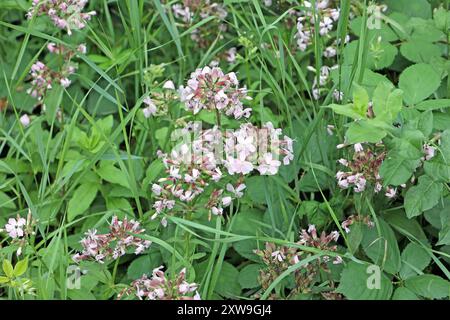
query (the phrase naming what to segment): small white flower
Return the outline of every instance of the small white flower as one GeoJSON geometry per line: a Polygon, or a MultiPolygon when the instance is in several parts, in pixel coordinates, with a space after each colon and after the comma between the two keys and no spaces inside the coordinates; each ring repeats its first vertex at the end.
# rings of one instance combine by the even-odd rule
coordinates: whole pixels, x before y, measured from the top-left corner
{"type": "Polygon", "coordinates": [[[354,143],[354,148],[355,152],[361,152],[363,151],[363,147],[362,144],[358,143],[356,143],[355,145],[354,143]]]}
{"type": "Polygon", "coordinates": [[[229,206],[231,204],[232,200],[233,199],[229,196],[225,196],[227,197],[223,197],[222,200],[222,205],[225,207],[229,206]]]}
{"type": "Polygon", "coordinates": [[[157,184],[153,184],[152,187],[152,192],[156,195],[158,196],[162,193],[160,192],[164,189],[159,185],[157,184]]]}
{"type": "Polygon", "coordinates": [[[25,114],[21,116],[19,120],[20,120],[20,122],[24,127],[28,127],[30,125],[31,121],[30,117],[26,114],[25,114]]]}
{"type": "Polygon", "coordinates": [[[214,207],[211,208],[211,213],[214,215],[222,215],[223,211],[223,209],[219,207],[220,208],[214,207]]]}
{"type": "Polygon", "coordinates": [[[23,237],[24,233],[23,230],[23,226],[25,226],[26,222],[27,221],[23,218],[18,218],[17,220],[13,218],[10,218],[5,226],[5,229],[9,236],[14,239],[23,237]]]}
{"type": "Polygon", "coordinates": [[[240,198],[243,196],[243,192],[242,192],[246,187],[246,185],[242,183],[240,184],[235,188],[229,182],[226,186],[227,191],[233,193],[236,198],[240,198]]]}
{"type": "Polygon", "coordinates": [[[396,188],[388,187],[386,192],[385,195],[386,197],[390,198],[394,198],[396,196],[396,192],[397,192],[396,188]]]}
{"type": "Polygon", "coordinates": [[[71,82],[72,81],[67,78],[63,78],[61,79],[60,80],[60,84],[65,88],[69,87],[71,83],[71,82]]]}
{"type": "Polygon", "coordinates": [[[342,158],[337,161],[342,165],[347,167],[348,165],[348,161],[345,159],[342,158]]]}
{"type": "Polygon", "coordinates": [[[173,82],[174,81],[169,80],[165,82],[163,86],[164,89],[173,90],[175,90],[175,86],[173,82]]]}

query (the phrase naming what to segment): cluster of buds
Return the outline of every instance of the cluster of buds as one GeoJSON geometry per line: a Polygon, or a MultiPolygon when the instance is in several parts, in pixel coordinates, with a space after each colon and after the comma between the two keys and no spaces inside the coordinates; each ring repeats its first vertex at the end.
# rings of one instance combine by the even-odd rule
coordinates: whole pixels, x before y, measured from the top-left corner
{"type": "Polygon", "coordinates": [[[32,214],[30,209],[28,210],[27,219],[23,218],[19,215],[16,216],[16,218],[9,218],[7,223],[5,224],[4,228],[0,229],[0,232],[6,232],[8,236],[12,239],[12,244],[17,244],[19,247],[17,251],[17,255],[20,256],[30,237],[35,235],[34,229],[37,223],[37,220],[33,219],[32,214]]]}
{"type": "Polygon", "coordinates": [[[248,99],[246,87],[239,88],[239,83],[235,73],[224,74],[220,68],[216,67],[211,68],[207,66],[202,69],[198,69],[192,73],[186,87],[180,87],[180,95],[181,101],[185,103],[186,108],[195,114],[203,109],[212,110],[225,113],[228,116],[234,116],[235,119],[239,119],[242,117],[249,118],[251,114],[251,108],[244,108],[243,104],[241,100],[248,99]]]}
{"type": "MultiPolygon", "coordinates": [[[[265,268],[260,271],[259,280],[263,289],[266,290],[276,278],[291,266],[300,262],[301,260],[309,257],[311,253],[298,248],[283,246],[277,246],[272,243],[266,243],[265,250],[255,250],[254,252],[262,258],[265,268]]],[[[289,296],[310,291],[311,287],[316,281],[320,271],[330,272],[327,265],[330,261],[330,256],[322,256],[317,259],[304,265],[303,268],[299,269],[294,272],[296,287],[289,294],[289,296]]],[[[319,237],[314,225],[310,225],[308,230],[302,230],[300,234],[300,238],[297,244],[331,252],[336,251],[338,247],[332,243],[338,240],[339,235],[336,230],[327,235],[324,231],[319,237]]],[[[338,255],[333,262],[333,264],[338,264],[342,263],[342,258],[338,255]]]]}
{"type": "Polygon", "coordinates": [[[133,234],[141,234],[146,230],[141,228],[139,222],[133,220],[129,220],[125,217],[123,221],[118,220],[117,216],[113,216],[109,233],[105,234],[97,234],[97,229],[89,230],[85,233],[85,237],[80,242],[83,248],[82,253],[75,254],[72,259],[76,262],[83,260],[92,259],[103,264],[105,259],[116,259],[126,254],[128,248],[134,248],[134,254],[140,254],[151,245],[151,241],[145,240],[134,236],[133,234]]]}
{"type": "Polygon", "coordinates": [[[72,30],[82,29],[86,26],[86,22],[91,19],[92,16],[96,15],[96,11],[82,12],[89,0],[33,0],[32,5],[27,14],[27,18],[30,19],[36,16],[47,15],[56,27],[66,30],[68,35],[72,35],[72,30]]]}
{"type": "MultiPolygon", "coordinates": [[[[321,21],[317,21],[313,13],[311,1],[304,1],[303,4],[306,10],[298,12],[296,12],[299,16],[297,20],[297,32],[295,36],[298,48],[302,51],[304,51],[312,44],[315,26],[315,22],[319,24],[319,32],[321,36],[326,36],[333,29],[335,24],[338,20],[340,15],[339,9],[335,7],[331,7],[334,1],[328,0],[318,0],[316,3],[316,11],[320,12],[319,16],[321,21]]],[[[336,54],[336,49],[332,46],[325,48],[324,56],[329,57],[334,57],[336,54]]]]}
{"type": "Polygon", "coordinates": [[[350,232],[350,228],[349,228],[353,223],[357,222],[362,223],[364,224],[370,228],[374,227],[374,224],[372,220],[371,220],[369,216],[357,215],[351,215],[344,221],[343,221],[341,225],[345,232],[348,233],[350,232]]]}
{"type": "Polygon", "coordinates": [[[162,266],[154,269],[150,278],[145,274],[140,278],[132,282],[129,288],[123,290],[118,294],[118,299],[120,299],[125,295],[129,296],[131,295],[136,297],[141,300],[200,300],[199,292],[196,292],[197,284],[193,283],[189,283],[185,280],[186,272],[185,268],[182,269],[175,280],[168,279],[164,271],[160,270],[164,267],[162,266]],[[191,294],[196,291],[194,295],[191,294]]]}
{"type": "Polygon", "coordinates": [[[194,22],[194,17],[198,15],[202,19],[206,19],[210,17],[214,17],[215,22],[218,23],[217,28],[209,26],[205,26],[194,29],[191,33],[191,39],[195,41],[200,47],[205,48],[209,46],[216,36],[216,32],[210,32],[213,30],[218,30],[221,32],[225,32],[227,28],[225,23],[223,23],[228,14],[228,13],[223,5],[209,0],[183,0],[181,5],[180,3],[172,5],[172,10],[175,17],[183,22],[186,26],[190,26],[194,22]]]}
{"type": "Polygon", "coordinates": [[[174,83],[170,79],[164,83],[162,88],[162,92],[157,91],[153,91],[150,96],[146,97],[143,101],[146,107],[142,109],[145,118],[149,118],[155,116],[166,115],[168,112],[168,102],[176,99],[177,97],[174,83]]]}
{"type": "Polygon", "coordinates": [[[62,56],[64,63],[62,66],[60,71],[54,71],[40,61],[38,61],[32,65],[30,72],[31,78],[31,87],[27,91],[27,93],[41,101],[46,92],[52,88],[52,85],[55,81],[65,88],[70,87],[71,81],[68,77],[76,71],[78,66],[76,63],[72,62],[72,59],[77,52],[84,54],[86,53],[86,47],[83,43],[77,47],[76,51],[71,50],[61,45],[57,45],[54,43],[50,43],[46,46],[50,53],[57,54],[62,56]]]}

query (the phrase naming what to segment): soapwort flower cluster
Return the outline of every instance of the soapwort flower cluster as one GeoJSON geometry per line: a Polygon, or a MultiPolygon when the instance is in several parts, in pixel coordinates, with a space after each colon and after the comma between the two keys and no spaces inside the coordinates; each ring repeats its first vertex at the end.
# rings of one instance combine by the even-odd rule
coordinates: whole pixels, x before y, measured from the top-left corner
{"type": "Polygon", "coordinates": [[[86,24],[91,18],[91,17],[96,15],[96,11],[84,12],[83,11],[89,0],[33,0],[30,8],[27,13],[27,18],[31,19],[36,16],[47,15],[56,27],[60,29],[66,30],[68,35],[72,35],[72,30],[76,30],[85,28],[86,24]]]}
{"type": "MultiPolygon", "coordinates": [[[[207,199],[200,204],[209,210],[209,215],[221,215],[225,207],[229,206],[233,200],[241,197],[246,186],[244,177],[256,171],[262,175],[273,175],[277,173],[281,165],[288,165],[293,159],[293,140],[287,136],[282,134],[282,130],[274,127],[272,123],[266,123],[260,128],[250,123],[243,123],[235,130],[223,130],[220,120],[222,116],[228,116],[237,120],[250,117],[252,108],[245,107],[243,101],[248,99],[246,88],[238,88],[239,81],[234,73],[224,74],[220,68],[205,67],[192,73],[186,87],[180,87],[180,98],[187,110],[196,115],[202,110],[215,112],[217,124],[211,128],[202,129],[202,122],[189,122],[179,130],[175,130],[172,136],[173,140],[183,139],[167,154],[159,151],[158,156],[165,165],[167,175],[151,186],[156,200],[154,204],[155,213],[152,220],[162,213],[193,210],[200,195],[205,194],[207,199]]],[[[166,225],[167,220],[163,217],[162,224],[166,225]]]]}
{"type": "Polygon", "coordinates": [[[76,262],[91,259],[100,263],[104,263],[108,259],[116,259],[126,254],[131,247],[136,255],[144,252],[151,245],[151,241],[134,236],[143,233],[146,229],[142,229],[139,222],[134,220],[129,220],[125,217],[122,222],[117,216],[113,216],[109,232],[105,234],[99,234],[95,228],[87,231],[84,238],[80,242],[83,248],[82,253],[77,253],[71,258],[76,262]]]}

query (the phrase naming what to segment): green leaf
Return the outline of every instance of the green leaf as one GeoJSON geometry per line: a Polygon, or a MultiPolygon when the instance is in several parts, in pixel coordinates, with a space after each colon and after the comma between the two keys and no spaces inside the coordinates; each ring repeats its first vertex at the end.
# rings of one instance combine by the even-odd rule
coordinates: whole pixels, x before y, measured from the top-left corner
{"type": "Polygon", "coordinates": [[[340,283],[337,289],[337,292],[342,293],[347,298],[351,300],[388,300],[392,294],[393,287],[391,282],[384,273],[380,272],[380,282],[379,288],[371,286],[370,277],[376,277],[377,275],[371,272],[368,264],[360,264],[351,260],[344,269],[341,276],[340,283]]]}
{"type": "Polygon", "coordinates": [[[352,144],[366,142],[373,143],[377,143],[381,141],[387,134],[387,132],[374,125],[373,118],[368,120],[362,120],[355,122],[351,123],[346,133],[348,143],[352,144]]]}
{"type": "Polygon", "coordinates": [[[114,165],[110,164],[105,164],[107,165],[102,165],[96,171],[98,174],[102,179],[111,183],[118,184],[124,187],[129,189],[130,188],[126,174],[121,170],[115,167],[114,165]]]}
{"type": "Polygon", "coordinates": [[[428,19],[432,17],[431,12],[431,7],[430,3],[426,0],[413,0],[415,1],[407,0],[387,0],[385,1],[390,11],[397,11],[402,13],[410,17],[418,17],[428,19]]]}
{"type": "Polygon", "coordinates": [[[218,280],[216,284],[215,291],[222,296],[230,298],[235,298],[240,295],[241,291],[241,287],[238,280],[239,275],[239,271],[232,265],[224,260],[222,266],[218,280]]]}
{"type": "Polygon", "coordinates": [[[25,273],[28,267],[28,258],[26,258],[22,260],[17,262],[14,268],[14,275],[15,277],[19,277],[25,273]]]}
{"type": "Polygon", "coordinates": [[[366,115],[369,104],[369,97],[367,91],[361,86],[355,83],[353,85],[353,109],[360,115],[364,117],[366,115]]]}
{"type": "Polygon", "coordinates": [[[383,220],[379,219],[380,234],[379,235],[377,227],[371,227],[363,226],[364,230],[363,233],[362,246],[364,251],[369,258],[387,272],[393,274],[397,273],[400,270],[401,264],[400,252],[395,235],[391,227],[383,220]]]}
{"type": "Polygon", "coordinates": [[[0,284],[7,283],[11,280],[9,278],[4,276],[0,276],[0,284]]]}
{"type": "Polygon", "coordinates": [[[365,113],[362,114],[355,109],[353,104],[340,105],[334,104],[333,104],[326,106],[332,109],[335,113],[349,117],[356,120],[365,119],[366,117],[365,113]]]}
{"type": "Polygon", "coordinates": [[[400,51],[404,57],[413,62],[418,63],[424,62],[429,63],[433,58],[441,56],[441,49],[436,45],[427,41],[420,39],[411,39],[400,46],[400,51]]]}
{"type": "Polygon", "coordinates": [[[392,295],[392,300],[420,300],[412,291],[404,287],[398,287],[394,292],[393,297],[392,295]]]}
{"type": "Polygon", "coordinates": [[[421,271],[427,267],[431,261],[431,257],[428,253],[422,246],[415,243],[409,243],[403,251],[401,255],[402,264],[400,271],[400,277],[404,280],[413,276],[417,275],[417,270],[421,271]]]}
{"type": "Polygon", "coordinates": [[[421,63],[410,66],[401,73],[399,80],[399,88],[403,90],[404,94],[404,98],[408,105],[413,105],[427,98],[439,88],[441,80],[439,75],[432,66],[428,64],[421,63]]]}
{"type": "Polygon", "coordinates": [[[14,270],[12,265],[10,261],[6,259],[4,259],[2,265],[3,270],[5,274],[8,278],[13,278],[14,274],[14,270]]]}
{"type": "Polygon", "coordinates": [[[388,109],[387,101],[392,89],[393,85],[388,82],[380,82],[375,89],[373,93],[372,101],[373,103],[373,107],[372,107],[374,112],[377,117],[382,116],[382,115],[387,113],[388,109]]]}
{"type": "Polygon", "coordinates": [[[415,276],[410,278],[405,281],[405,286],[413,292],[418,295],[426,298],[435,299],[439,299],[449,297],[450,293],[450,282],[438,276],[429,274],[415,276]]]}
{"type": "Polygon", "coordinates": [[[94,200],[97,194],[98,190],[98,185],[95,183],[83,183],[76,189],[71,199],[68,204],[68,220],[71,221],[76,217],[81,214],[89,208],[91,204],[94,200]]]}
{"type": "Polygon", "coordinates": [[[357,251],[360,245],[363,238],[363,230],[362,223],[360,222],[355,222],[349,227],[350,231],[348,235],[348,237],[349,251],[353,254],[357,251]]]}
{"type": "Polygon", "coordinates": [[[423,101],[417,104],[416,107],[419,110],[434,110],[446,108],[450,107],[450,99],[431,99],[433,100],[429,100],[423,101]]]}
{"type": "Polygon", "coordinates": [[[406,193],[404,201],[404,205],[407,216],[410,218],[420,215],[422,212],[430,209],[437,205],[440,198],[443,187],[442,183],[437,182],[431,178],[427,175],[422,175],[419,179],[418,185],[411,187],[406,193]]]}
{"type": "Polygon", "coordinates": [[[1,191],[0,192],[0,208],[15,209],[16,209],[16,205],[13,199],[11,199],[8,195],[1,191]]]}
{"type": "Polygon", "coordinates": [[[251,289],[256,288],[260,285],[258,280],[259,274],[259,270],[263,268],[264,267],[258,264],[250,264],[246,266],[241,270],[240,269],[238,280],[241,287],[245,289],[251,289]]]}
{"type": "Polygon", "coordinates": [[[380,167],[379,173],[383,180],[384,185],[390,185],[397,186],[406,183],[412,175],[417,167],[420,163],[420,160],[410,160],[402,158],[398,156],[388,157],[385,159],[380,167]]]}

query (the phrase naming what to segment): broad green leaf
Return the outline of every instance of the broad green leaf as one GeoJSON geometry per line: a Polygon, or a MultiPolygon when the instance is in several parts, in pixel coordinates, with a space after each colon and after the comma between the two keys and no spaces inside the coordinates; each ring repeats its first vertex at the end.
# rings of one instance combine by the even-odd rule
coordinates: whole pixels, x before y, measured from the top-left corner
{"type": "Polygon", "coordinates": [[[387,132],[374,125],[373,126],[374,122],[370,121],[371,119],[367,120],[363,120],[351,123],[346,133],[348,143],[352,144],[366,142],[373,143],[377,143],[381,141],[387,134],[387,132]]]}
{"type": "Polygon", "coordinates": [[[353,85],[353,109],[360,115],[365,117],[369,104],[369,97],[367,91],[361,86],[355,83],[353,85]]]}
{"type": "Polygon", "coordinates": [[[402,264],[400,271],[400,277],[404,280],[413,276],[417,275],[417,271],[422,271],[428,266],[431,261],[431,257],[428,253],[422,246],[415,243],[409,243],[405,248],[401,254],[402,264]]]}
{"type": "Polygon", "coordinates": [[[394,292],[393,297],[392,295],[392,300],[420,300],[419,297],[410,290],[404,287],[398,287],[394,292]]]}
{"type": "Polygon", "coordinates": [[[238,280],[241,287],[245,289],[251,289],[260,286],[258,279],[259,275],[259,271],[263,268],[263,266],[258,264],[249,264],[240,270],[238,280]]]}
{"type": "Polygon", "coordinates": [[[419,110],[434,110],[446,108],[450,107],[450,99],[431,99],[433,100],[429,100],[423,101],[417,104],[416,107],[419,110]]]}
{"type": "Polygon", "coordinates": [[[3,271],[8,278],[13,278],[14,274],[14,269],[10,261],[6,259],[4,259],[2,265],[2,267],[3,271]]]}
{"type": "Polygon", "coordinates": [[[432,66],[428,64],[421,63],[410,66],[401,73],[399,80],[399,88],[403,90],[404,94],[404,99],[408,105],[413,105],[427,98],[437,90],[440,85],[441,80],[439,75],[432,66]]]}
{"type": "Polygon", "coordinates": [[[374,90],[372,99],[373,105],[372,107],[374,112],[377,117],[382,115],[383,114],[387,113],[388,108],[387,103],[388,98],[392,90],[393,85],[388,82],[380,82],[374,90]]]}
{"type": "Polygon", "coordinates": [[[107,164],[105,165],[101,165],[96,171],[101,178],[106,181],[116,184],[118,184],[126,188],[130,188],[126,174],[121,170],[117,168],[112,164],[107,164]]]}
{"type": "Polygon", "coordinates": [[[414,172],[417,167],[420,163],[420,160],[409,160],[396,156],[398,157],[388,157],[385,159],[380,167],[379,173],[383,180],[383,185],[389,185],[398,186],[407,182],[414,172]]]}
{"type": "Polygon", "coordinates": [[[328,106],[326,106],[332,109],[335,113],[349,117],[355,120],[365,119],[366,117],[365,113],[362,113],[362,114],[355,109],[353,104],[347,104],[343,105],[332,104],[328,106]]]}
{"type": "Polygon", "coordinates": [[[27,270],[28,266],[28,258],[26,258],[17,262],[14,268],[14,275],[15,277],[19,277],[23,275],[27,270]]]}
{"type": "Polygon", "coordinates": [[[239,276],[239,271],[231,264],[225,261],[224,260],[222,266],[218,280],[216,284],[215,291],[222,296],[230,298],[235,298],[241,294],[241,287],[238,280],[239,276]]]}
{"type": "Polygon", "coordinates": [[[435,299],[440,299],[444,298],[449,297],[450,293],[450,282],[436,275],[427,274],[415,276],[410,278],[405,281],[405,286],[413,292],[418,295],[426,298],[435,299]]]}
{"type": "Polygon", "coordinates": [[[384,217],[387,222],[398,232],[406,236],[410,236],[411,235],[423,243],[428,243],[428,240],[421,226],[416,219],[408,219],[404,211],[402,210],[395,210],[390,212],[384,217]]]}
{"type": "Polygon", "coordinates": [[[402,44],[400,48],[400,52],[404,57],[413,62],[418,63],[424,62],[425,63],[429,63],[433,58],[441,56],[441,49],[436,45],[427,41],[419,39],[410,39],[410,40],[402,44]]]}
{"type": "Polygon", "coordinates": [[[393,289],[392,283],[386,275],[382,272],[377,275],[376,267],[372,269],[370,267],[374,265],[356,263],[355,261],[350,261],[344,269],[341,276],[340,283],[337,289],[337,292],[342,293],[347,298],[351,300],[387,300],[391,297],[393,289]],[[378,287],[371,281],[371,277],[380,279],[378,287]]]}
{"type": "Polygon", "coordinates": [[[419,179],[418,185],[411,187],[406,193],[404,201],[404,205],[407,216],[410,218],[420,215],[422,212],[430,209],[437,205],[440,198],[443,187],[442,183],[434,181],[433,179],[426,175],[422,175],[419,179]]]}
{"type": "Polygon", "coordinates": [[[366,254],[374,263],[378,265],[384,270],[389,273],[394,274],[400,270],[401,264],[400,252],[395,235],[391,227],[383,220],[379,219],[380,234],[379,236],[377,227],[371,227],[363,226],[364,230],[363,233],[362,246],[366,254]]]}
{"type": "Polygon", "coordinates": [[[76,217],[86,211],[94,200],[97,194],[98,190],[98,185],[95,183],[83,183],[76,189],[73,195],[68,204],[68,220],[73,221],[75,217],[76,217]]]}

